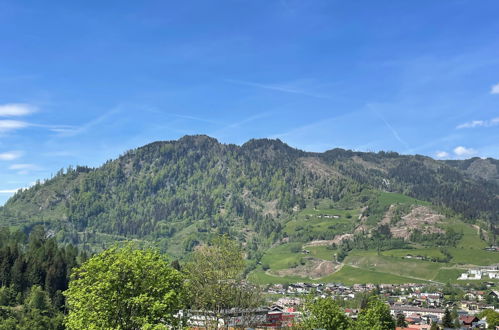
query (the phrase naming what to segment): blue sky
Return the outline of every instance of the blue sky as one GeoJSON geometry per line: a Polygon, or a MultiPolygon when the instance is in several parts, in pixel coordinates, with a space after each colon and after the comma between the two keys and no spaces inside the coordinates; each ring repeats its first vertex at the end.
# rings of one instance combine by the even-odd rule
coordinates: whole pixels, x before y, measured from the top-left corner
{"type": "Polygon", "coordinates": [[[61,168],[76,164],[96,166],[131,149],[153,141],[176,139],[187,134],[208,134],[223,142],[241,144],[251,138],[279,138],[292,146],[311,151],[322,151],[336,147],[367,151],[389,150],[410,154],[418,153],[438,158],[499,157],[499,2],[494,0],[342,1],[326,0],[138,1],[0,1],[0,204],[18,188],[29,186],[34,180],[47,178],[61,168]]]}

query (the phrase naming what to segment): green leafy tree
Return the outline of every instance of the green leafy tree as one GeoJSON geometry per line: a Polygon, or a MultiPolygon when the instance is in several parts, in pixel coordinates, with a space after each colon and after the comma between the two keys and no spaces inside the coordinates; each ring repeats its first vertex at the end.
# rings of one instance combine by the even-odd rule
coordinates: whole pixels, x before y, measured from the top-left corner
{"type": "Polygon", "coordinates": [[[431,324],[430,330],[439,330],[439,327],[437,323],[433,321],[431,324]]]}
{"type": "Polygon", "coordinates": [[[406,327],[407,325],[407,321],[406,323],[404,314],[400,313],[396,315],[396,326],[399,327],[406,327]]]}
{"type": "Polygon", "coordinates": [[[320,298],[316,300],[312,300],[306,303],[304,324],[305,328],[309,329],[344,330],[349,329],[350,325],[350,320],[335,301],[329,297],[327,298],[320,298]]]}
{"type": "Polygon", "coordinates": [[[31,288],[31,289],[29,294],[26,299],[24,303],[28,310],[35,310],[49,312],[52,308],[52,303],[49,296],[47,292],[45,292],[40,286],[36,285],[31,288]]]}
{"type": "Polygon", "coordinates": [[[486,318],[486,321],[488,325],[488,329],[495,329],[498,325],[499,327],[499,313],[491,309],[487,309],[482,312],[479,315],[480,318],[486,318]]]}
{"type": "Polygon", "coordinates": [[[219,236],[208,245],[199,246],[193,253],[190,260],[185,267],[189,281],[190,289],[190,308],[205,311],[211,318],[214,314],[213,323],[227,324],[228,316],[225,312],[230,309],[237,310],[241,316],[241,325],[251,326],[254,321],[250,313],[244,314],[247,309],[259,306],[261,301],[259,289],[246,283],[244,276],[245,263],[242,252],[237,243],[226,236],[219,236]]]}
{"type": "Polygon", "coordinates": [[[182,308],[185,295],[184,278],[179,272],[171,267],[162,255],[153,250],[139,250],[128,244],[123,248],[114,247],[94,256],[72,272],[69,288],[65,293],[70,310],[65,322],[68,329],[138,329],[142,327],[166,324],[175,326],[179,321],[175,315],[182,308]]]}
{"type": "Polygon", "coordinates": [[[388,305],[380,300],[378,297],[372,297],[369,301],[367,307],[360,312],[357,320],[355,324],[354,328],[359,330],[363,329],[380,330],[393,330],[395,327],[395,322],[390,313],[388,305]]]}

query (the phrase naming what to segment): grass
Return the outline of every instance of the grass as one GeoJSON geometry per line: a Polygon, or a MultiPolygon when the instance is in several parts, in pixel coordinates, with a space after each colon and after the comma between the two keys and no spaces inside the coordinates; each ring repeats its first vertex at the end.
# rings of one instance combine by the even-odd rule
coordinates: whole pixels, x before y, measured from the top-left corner
{"type": "Polygon", "coordinates": [[[450,248],[449,248],[449,251],[453,257],[452,262],[460,264],[476,265],[481,266],[495,264],[499,263],[499,252],[494,252],[477,249],[450,248]]]}
{"type": "Polygon", "coordinates": [[[458,220],[451,220],[447,228],[452,228],[454,231],[463,233],[463,236],[457,246],[459,248],[472,248],[483,249],[489,245],[484,241],[479,238],[477,230],[470,225],[458,220]]]}
{"type": "Polygon", "coordinates": [[[388,207],[392,204],[404,204],[425,205],[430,205],[430,203],[428,202],[419,200],[402,194],[397,193],[383,192],[379,192],[377,198],[379,203],[381,207],[388,207]]]}
{"type": "Polygon", "coordinates": [[[255,270],[249,274],[249,279],[252,283],[263,285],[280,283],[280,284],[301,282],[314,283],[318,283],[339,282],[347,285],[367,283],[380,284],[423,283],[427,282],[406,277],[375,271],[357,268],[346,265],[345,264],[340,271],[317,280],[313,280],[299,277],[289,276],[281,277],[269,275],[260,269],[255,270]]]}
{"type": "Polygon", "coordinates": [[[333,256],[336,252],[335,250],[331,250],[329,249],[325,246],[311,246],[304,248],[310,252],[309,256],[319,259],[328,260],[333,260],[333,256]]]}
{"type": "Polygon", "coordinates": [[[380,255],[379,257],[375,251],[352,251],[345,260],[345,264],[355,266],[363,269],[395,275],[397,276],[414,277],[426,280],[430,280],[435,277],[442,266],[442,264],[427,261],[408,259],[403,259],[399,257],[393,257],[380,255]]]}
{"type": "Polygon", "coordinates": [[[253,271],[248,275],[248,279],[252,282],[256,284],[262,285],[269,284],[285,284],[301,282],[317,282],[312,280],[300,277],[294,276],[287,276],[283,277],[273,276],[268,274],[260,268],[253,271]]]}
{"type": "Polygon", "coordinates": [[[465,269],[453,268],[451,269],[440,269],[434,279],[436,281],[444,283],[462,283],[462,281],[457,281],[457,279],[462,273],[466,271],[465,269]]]}
{"type": "Polygon", "coordinates": [[[320,281],[325,282],[340,282],[346,285],[369,283],[378,284],[385,284],[418,283],[422,283],[426,281],[424,281],[396,275],[377,271],[362,269],[344,265],[341,270],[333,274],[320,279],[320,281]]]}
{"type": "Polygon", "coordinates": [[[402,258],[408,255],[409,254],[413,256],[417,256],[417,255],[429,258],[442,258],[445,256],[441,253],[439,248],[421,248],[419,249],[398,249],[394,250],[384,251],[381,254],[384,256],[388,256],[398,258],[402,258]]]}
{"type": "Polygon", "coordinates": [[[284,224],[283,232],[287,234],[293,241],[307,242],[313,240],[326,240],[333,239],[335,236],[353,231],[355,223],[360,213],[360,210],[350,210],[331,208],[332,204],[331,201],[322,201],[315,208],[311,205],[297,213],[293,218],[284,224]]]}
{"type": "Polygon", "coordinates": [[[333,231],[337,234],[345,233],[352,230],[353,226],[352,224],[359,214],[359,210],[343,210],[327,208],[320,208],[316,209],[308,208],[301,211],[296,217],[296,218],[286,223],[284,230],[289,236],[300,230],[306,229],[315,234],[319,234],[325,231],[333,231]],[[338,218],[326,218],[323,216],[334,216],[338,218]]]}
{"type": "Polygon", "coordinates": [[[266,252],[261,261],[261,263],[267,265],[273,270],[287,269],[293,264],[299,262],[302,257],[307,256],[301,252],[302,243],[286,243],[270,249],[266,252]],[[299,249],[300,252],[292,252],[292,248],[299,249]]]}

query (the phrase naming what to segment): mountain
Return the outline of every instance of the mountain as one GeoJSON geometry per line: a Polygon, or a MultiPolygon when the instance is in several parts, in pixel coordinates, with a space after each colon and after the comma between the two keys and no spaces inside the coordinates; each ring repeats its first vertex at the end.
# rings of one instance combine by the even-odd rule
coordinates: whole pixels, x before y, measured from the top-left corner
{"type": "MultiPolygon", "coordinates": [[[[254,139],[240,146],[220,143],[214,138],[200,135],[184,137],[176,141],[155,142],[127,152],[97,168],[79,166],[60,171],[50,179],[18,192],[0,210],[0,225],[22,228],[27,231],[35,225],[42,224],[61,242],[73,243],[88,249],[99,250],[118,240],[133,239],[144,242],[153,242],[173,256],[180,257],[214,235],[226,233],[240,240],[245,246],[251,259],[259,261],[268,249],[280,244],[300,243],[300,249],[308,243],[322,240],[339,246],[341,238],[354,242],[350,249],[357,249],[360,245],[373,250],[376,237],[383,237],[384,246],[377,245],[377,249],[387,250],[433,240],[455,245],[459,238],[446,230],[449,220],[479,227],[490,241],[494,237],[499,214],[499,186],[497,174],[497,160],[439,161],[420,155],[411,156],[390,152],[368,153],[337,149],[319,153],[306,152],[291,147],[279,140],[254,139]],[[316,228],[308,221],[312,218],[318,220],[316,228]]],[[[348,247],[341,246],[346,254],[348,247]]]]}
{"type": "Polygon", "coordinates": [[[450,160],[446,161],[447,164],[463,171],[469,175],[475,178],[479,178],[499,184],[499,160],[494,159],[490,158],[484,159],[477,157],[465,160],[450,160]]]}

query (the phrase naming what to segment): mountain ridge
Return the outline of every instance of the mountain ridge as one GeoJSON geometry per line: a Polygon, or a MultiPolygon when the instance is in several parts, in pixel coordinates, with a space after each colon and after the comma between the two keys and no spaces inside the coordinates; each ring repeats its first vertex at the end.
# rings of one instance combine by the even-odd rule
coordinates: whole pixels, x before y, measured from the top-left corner
{"type": "Polygon", "coordinates": [[[367,191],[384,191],[403,194],[450,210],[470,222],[480,222],[488,231],[497,224],[499,211],[499,187],[493,176],[488,179],[466,171],[474,161],[441,161],[419,155],[403,155],[393,152],[366,153],[336,148],[321,153],[304,151],[291,147],[280,140],[266,139],[252,139],[241,145],[223,144],[206,135],[193,135],[170,141],[157,141],[126,152],[121,156],[95,168],[80,166],[59,171],[53,178],[17,193],[0,209],[0,224],[28,228],[41,223],[54,231],[60,241],[104,247],[114,240],[136,238],[159,242],[160,247],[180,256],[214,234],[229,233],[248,245],[268,246],[283,239],[282,227],[300,211],[317,203],[328,201],[332,204],[367,204],[374,194],[361,195],[367,191]]]}

